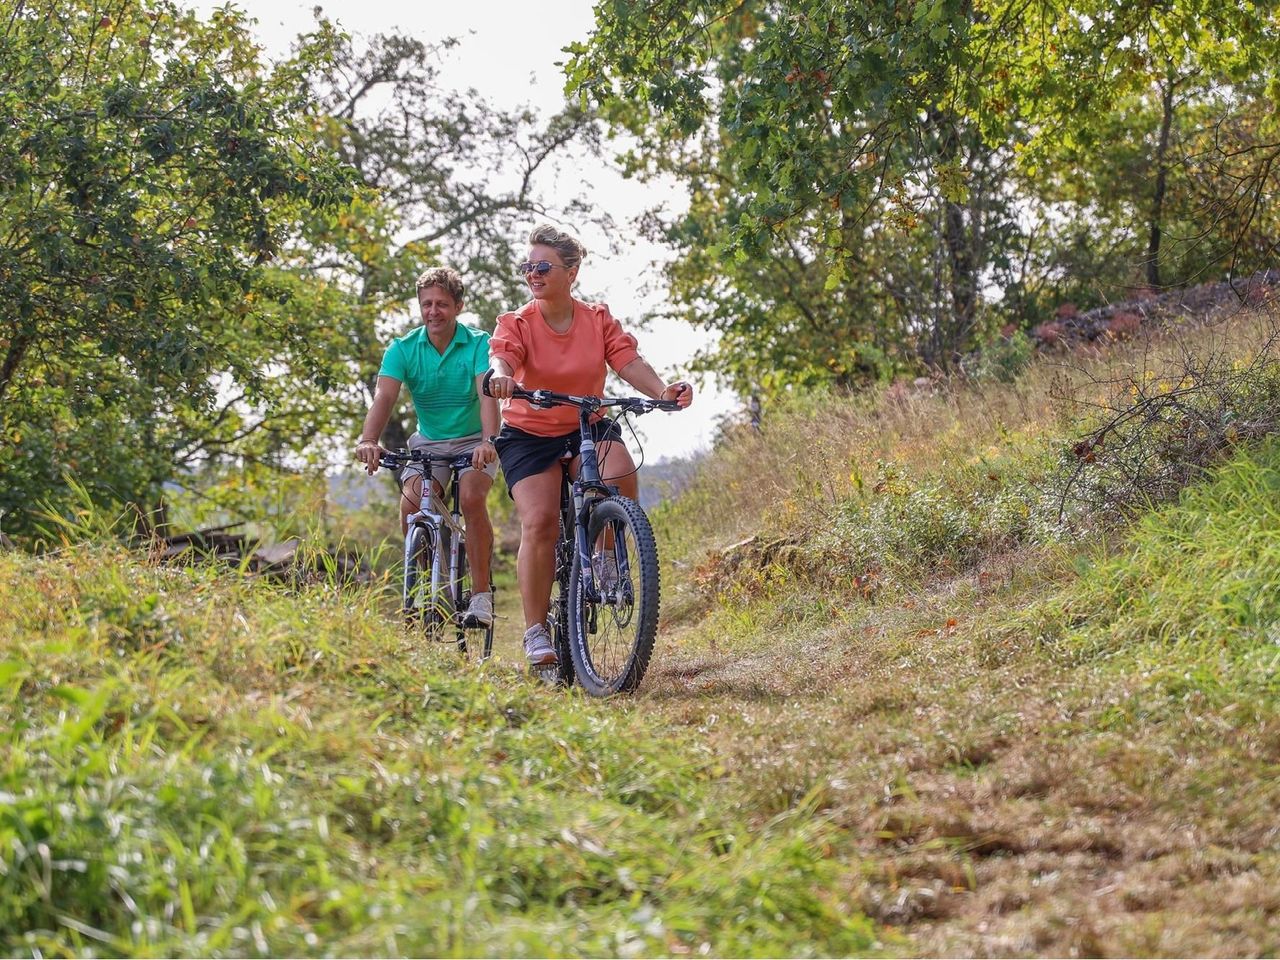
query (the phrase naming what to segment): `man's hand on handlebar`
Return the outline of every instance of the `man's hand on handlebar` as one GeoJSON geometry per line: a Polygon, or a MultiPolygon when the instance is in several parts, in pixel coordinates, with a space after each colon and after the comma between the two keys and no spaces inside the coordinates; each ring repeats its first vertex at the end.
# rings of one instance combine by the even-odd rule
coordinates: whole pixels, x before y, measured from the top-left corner
{"type": "Polygon", "coordinates": [[[385,452],[377,441],[365,439],[358,442],[355,452],[356,459],[364,464],[368,475],[372,476],[379,469],[379,460],[385,452]]]}

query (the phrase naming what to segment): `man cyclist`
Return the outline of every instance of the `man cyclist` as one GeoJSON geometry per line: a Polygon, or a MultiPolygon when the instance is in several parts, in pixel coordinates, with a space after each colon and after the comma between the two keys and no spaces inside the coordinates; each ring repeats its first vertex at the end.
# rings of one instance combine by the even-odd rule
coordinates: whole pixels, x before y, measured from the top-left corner
{"type": "MultiPolygon", "coordinates": [[[[379,442],[405,384],[409,387],[417,417],[417,431],[408,439],[409,448],[444,457],[471,456],[471,466],[460,474],[460,504],[466,525],[466,553],[475,589],[466,614],[467,622],[488,625],[493,621],[493,600],[489,574],[494,534],[485,501],[498,467],[493,441],[501,426],[497,400],[483,395],[480,386],[489,365],[489,335],[458,322],[464,299],[464,285],[457,272],[444,266],[426,270],[416,281],[416,294],[423,324],[386,347],[374,396],[355,453],[370,475],[376,472],[383,449],[379,442]]],[[[420,509],[424,465],[410,463],[402,473],[401,529],[406,532],[408,516],[420,509]]],[[[433,467],[433,483],[441,494],[450,474],[446,466],[433,467]]]]}

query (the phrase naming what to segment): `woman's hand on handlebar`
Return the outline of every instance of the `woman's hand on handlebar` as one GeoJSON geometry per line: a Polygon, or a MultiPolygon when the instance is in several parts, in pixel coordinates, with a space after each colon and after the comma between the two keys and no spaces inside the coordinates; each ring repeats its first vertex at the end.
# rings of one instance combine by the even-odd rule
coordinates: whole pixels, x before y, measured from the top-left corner
{"type": "Polygon", "coordinates": [[[685,381],[675,381],[665,387],[660,395],[659,399],[666,401],[675,401],[682,409],[689,406],[693,398],[693,386],[685,381]]]}
{"type": "Polygon", "coordinates": [[[378,442],[366,439],[359,442],[355,451],[356,459],[365,465],[367,474],[371,476],[378,470],[380,458],[385,452],[378,442]]]}
{"type": "Polygon", "coordinates": [[[514,393],[521,386],[511,377],[495,376],[489,380],[489,387],[490,395],[499,399],[510,399],[514,393]]]}
{"type": "Polygon", "coordinates": [[[499,374],[496,370],[491,370],[484,379],[483,390],[487,395],[499,399],[510,399],[520,386],[513,377],[499,374]]]}

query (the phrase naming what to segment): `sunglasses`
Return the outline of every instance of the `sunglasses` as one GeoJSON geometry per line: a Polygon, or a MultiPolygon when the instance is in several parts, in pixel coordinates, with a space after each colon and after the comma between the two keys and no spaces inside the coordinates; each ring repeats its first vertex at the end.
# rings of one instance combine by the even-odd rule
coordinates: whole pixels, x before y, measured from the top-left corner
{"type": "Polygon", "coordinates": [[[552,269],[558,267],[564,269],[569,269],[559,264],[554,264],[545,260],[535,262],[531,262],[527,261],[520,264],[517,268],[519,274],[524,275],[534,273],[540,276],[544,276],[549,273],[552,269]]]}

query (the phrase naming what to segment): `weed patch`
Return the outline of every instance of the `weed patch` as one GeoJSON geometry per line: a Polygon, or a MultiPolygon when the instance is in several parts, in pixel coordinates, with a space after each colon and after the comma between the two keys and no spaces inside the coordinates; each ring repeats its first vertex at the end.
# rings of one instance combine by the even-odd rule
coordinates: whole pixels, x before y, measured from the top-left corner
{"type": "Polygon", "coordinates": [[[0,556],[0,721],[5,729],[0,783],[0,948],[9,953],[332,954],[792,953],[798,955],[858,953],[872,946],[874,929],[840,892],[856,880],[849,866],[826,855],[829,827],[813,816],[786,815],[755,826],[714,802],[717,779],[710,754],[696,739],[503,671],[471,672],[446,652],[422,648],[379,614],[377,591],[275,588],[207,570],[141,566],[122,550],[84,546],[42,558],[0,556]]]}

